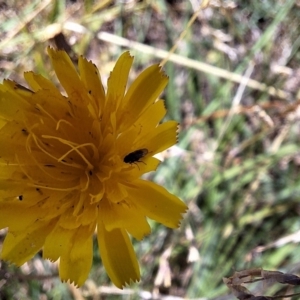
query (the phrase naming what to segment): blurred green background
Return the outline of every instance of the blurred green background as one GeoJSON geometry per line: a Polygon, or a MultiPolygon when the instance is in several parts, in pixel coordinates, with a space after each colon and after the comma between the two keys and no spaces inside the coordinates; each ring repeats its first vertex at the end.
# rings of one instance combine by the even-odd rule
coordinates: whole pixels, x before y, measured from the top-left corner
{"type": "MultiPolygon", "coordinates": [[[[179,230],[170,230],[152,221],[153,233],[141,242],[134,243],[141,267],[142,280],[121,291],[113,287],[102,266],[95,241],[94,262],[88,281],[80,290],[61,282],[57,276],[57,265],[41,259],[40,254],[19,269],[0,261],[0,299],[168,299],[200,299],[225,300],[236,299],[221,278],[232,276],[235,271],[261,267],[268,270],[276,270],[296,274],[300,274],[300,175],[300,115],[298,93],[300,78],[300,2],[296,0],[232,1],[212,0],[205,3],[198,0],[178,0],[60,1],[0,1],[0,81],[7,77],[24,85],[23,71],[33,70],[57,82],[45,49],[49,45],[65,48],[76,64],[76,57],[82,54],[93,61],[99,68],[104,84],[117,58],[123,51],[128,50],[135,56],[130,83],[142,69],[166,58],[170,49],[176,45],[175,52],[164,61],[164,68],[170,79],[168,86],[163,95],[168,109],[167,119],[174,119],[180,122],[179,143],[160,156],[163,161],[156,173],[147,174],[147,178],[161,184],[188,204],[189,209],[179,230]]],[[[275,296],[300,292],[299,288],[268,282],[246,286],[255,295],[275,296]]],[[[0,248],[5,236],[5,231],[0,231],[0,248]]],[[[298,295],[287,299],[299,299],[298,295]]]]}

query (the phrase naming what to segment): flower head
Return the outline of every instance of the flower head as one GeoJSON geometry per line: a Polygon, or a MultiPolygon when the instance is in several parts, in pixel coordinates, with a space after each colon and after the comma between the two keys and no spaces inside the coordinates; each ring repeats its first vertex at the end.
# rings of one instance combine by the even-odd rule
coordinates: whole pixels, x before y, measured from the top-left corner
{"type": "Polygon", "coordinates": [[[55,261],[60,259],[59,274],[63,281],[69,280],[80,286],[86,280],[92,264],[92,238],[96,228],[101,258],[109,276],[116,286],[121,287],[130,282],[139,280],[140,276],[138,263],[129,236],[130,235],[139,240],[151,232],[147,217],[174,229],[178,226],[186,207],[184,203],[161,187],[153,183],[140,179],[142,174],[156,169],[159,162],[153,155],[175,144],[176,140],[177,122],[171,121],[159,124],[166,112],[163,101],[156,99],[167,84],[168,79],[157,65],[150,66],[140,74],[126,92],[127,81],[133,58],[126,52],[120,56],[108,80],[106,94],[102,85],[98,69],[83,57],[79,57],[78,74],[66,52],[47,49],[57,76],[67,95],[62,95],[52,82],[39,75],[29,71],[24,75],[30,89],[25,88],[12,81],[6,80],[0,86],[0,228],[8,228],[1,255],[2,259],[21,265],[34,256],[39,250],[43,248],[43,257],[55,261]]]}

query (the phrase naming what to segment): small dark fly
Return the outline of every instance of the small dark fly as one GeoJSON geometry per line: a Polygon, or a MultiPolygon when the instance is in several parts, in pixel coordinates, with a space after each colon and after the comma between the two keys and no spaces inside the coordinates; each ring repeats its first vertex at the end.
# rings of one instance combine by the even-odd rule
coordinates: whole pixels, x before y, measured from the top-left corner
{"type": "Polygon", "coordinates": [[[148,154],[148,150],[144,148],[145,149],[140,149],[132,152],[125,156],[123,160],[126,163],[132,164],[136,164],[138,162],[144,162],[139,160],[148,154]]]}

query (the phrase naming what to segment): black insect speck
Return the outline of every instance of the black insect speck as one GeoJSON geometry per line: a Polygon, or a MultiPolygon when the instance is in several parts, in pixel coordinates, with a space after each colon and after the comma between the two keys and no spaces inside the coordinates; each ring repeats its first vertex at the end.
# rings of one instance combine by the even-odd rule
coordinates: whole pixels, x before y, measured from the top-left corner
{"type": "Polygon", "coordinates": [[[143,162],[139,160],[144,157],[148,154],[148,150],[144,148],[132,152],[125,156],[123,161],[126,163],[133,164],[139,162],[143,162]]]}

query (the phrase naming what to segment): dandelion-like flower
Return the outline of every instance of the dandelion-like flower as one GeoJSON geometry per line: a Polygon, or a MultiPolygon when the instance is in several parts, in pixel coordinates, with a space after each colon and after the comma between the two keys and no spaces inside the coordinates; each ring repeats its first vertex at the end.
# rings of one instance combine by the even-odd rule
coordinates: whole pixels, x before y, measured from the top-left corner
{"type": "Polygon", "coordinates": [[[139,268],[129,235],[139,240],[151,232],[147,217],[155,220],[171,228],[177,228],[186,208],[185,204],[162,187],[140,178],[142,174],[156,169],[160,162],[152,156],[176,143],[177,122],[171,121],[159,124],[166,112],[163,101],[156,99],[167,84],[168,79],[157,64],[150,66],[140,74],[126,92],[126,85],[133,58],[126,52],[120,56],[108,80],[107,93],[105,93],[98,70],[94,64],[79,56],[78,74],[66,52],[47,49],[57,76],[67,95],[62,95],[50,81],[40,75],[30,72],[23,74],[30,88],[23,87],[14,82],[6,80],[0,86],[0,228],[8,228],[1,255],[2,259],[21,265],[34,256],[39,250],[43,248],[43,257],[55,261],[60,259],[59,274],[63,281],[69,280],[79,286],[85,282],[92,264],[93,235],[96,229],[101,260],[115,286],[122,288],[127,282],[140,280],[139,268]]]}

